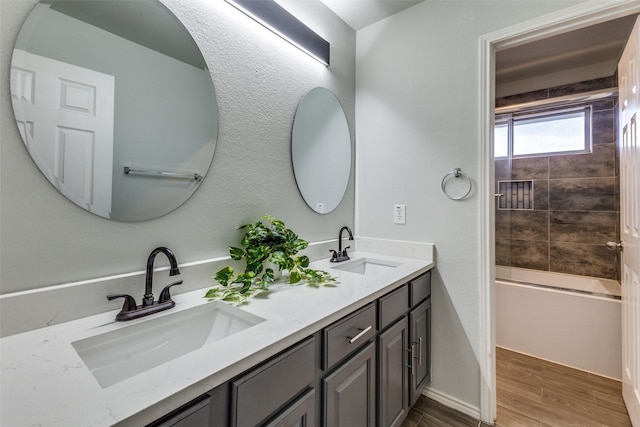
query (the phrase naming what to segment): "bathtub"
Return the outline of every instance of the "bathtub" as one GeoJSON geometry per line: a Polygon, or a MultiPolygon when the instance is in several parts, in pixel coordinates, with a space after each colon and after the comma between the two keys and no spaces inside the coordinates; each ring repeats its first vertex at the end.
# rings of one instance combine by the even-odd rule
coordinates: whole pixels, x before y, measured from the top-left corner
{"type": "Polygon", "coordinates": [[[498,346],[618,380],[621,380],[621,289],[618,281],[515,268],[497,266],[495,286],[496,306],[496,342],[498,346]]]}

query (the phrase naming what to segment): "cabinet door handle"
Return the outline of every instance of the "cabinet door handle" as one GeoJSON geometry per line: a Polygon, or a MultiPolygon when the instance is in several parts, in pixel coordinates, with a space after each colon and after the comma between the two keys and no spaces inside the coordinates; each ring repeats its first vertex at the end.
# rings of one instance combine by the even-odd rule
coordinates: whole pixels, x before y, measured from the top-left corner
{"type": "Polygon", "coordinates": [[[418,366],[421,366],[422,364],[422,337],[419,337],[418,342],[418,366]]]}
{"type": "Polygon", "coordinates": [[[415,344],[416,343],[412,344],[410,349],[408,348],[404,349],[409,353],[410,363],[411,364],[405,364],[405,366],[409,368],[410,372],[410,374],[413,374],[416,369],[415,362],[417,358],[414,356],[415,350],[415,344]]]}
{"type": "Polygon", "coordinates": [[[414,356],[415,350],[415,344],[412,344],[411,347],[411,371],[412,375],[415,371],[416,373],[416,368],[415,363],[417,359],[418,358],[414,356]]]}
{"type": "MultiPolygon", "coordinates": [[[[404,349],[408,354],[409,352],[409,359],[410,361],[413,360],[413,346],[412,344],[411,348],[406,348],[404,349]]],[[[410,374],[413,374],[413,368],[412,364],[406,364],[405,362],[405,365],[408,369],[409,367],[410,374]]]]}
{"type": "Polygon", "coordinates": [[[364,329],[359,328],[359,329],[361,332],[356,335],[357,336],[351,337],[347,336],[348,340],[349,338],[349,343],[353,344],[356,341],[372,329],[372,326],[369,326],[364,329]]]}

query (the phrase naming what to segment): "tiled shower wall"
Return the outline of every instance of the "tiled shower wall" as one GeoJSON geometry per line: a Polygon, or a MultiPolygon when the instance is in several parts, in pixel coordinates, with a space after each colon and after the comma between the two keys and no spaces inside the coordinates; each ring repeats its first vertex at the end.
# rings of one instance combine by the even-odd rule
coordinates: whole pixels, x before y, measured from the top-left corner
{"type": "MultiPolygon", "coordinates": [[[[613,279],[618,279],[618,264],[616,252],[608,250],[605,245],[608,240],[619,240],[619,171],[616,150],[618,97],[592,101],[592,153],[586,154],[523,158],[514,160],[500,159],[495,161],[496,190],[498,180],[534,180],[534,210],[496,210],[495,220],[496,234],[496,263],[500,265],[613,279]]],[[[497,107],[617,86],[617,76],[599,79],[502,98],[496,100],[497,107]]]]}

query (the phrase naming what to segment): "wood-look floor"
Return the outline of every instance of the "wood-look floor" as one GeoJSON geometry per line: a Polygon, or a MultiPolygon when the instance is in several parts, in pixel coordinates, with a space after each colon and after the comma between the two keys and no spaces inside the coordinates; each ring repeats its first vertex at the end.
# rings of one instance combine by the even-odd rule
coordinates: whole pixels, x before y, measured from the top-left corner
{"type": "MultiPolygon", "coordinates": [[[[497,415],[496,426],[505,427],[567,427],[571,426],[600,427],[628,427],[632,426],[622,399],[621,383],[616,381],[507,350],[497,348],[497,415]]],[[[401,427],[479,427],[479,421],[448,408],[432,400],[422,396],[411,410],[401,427]]]]}

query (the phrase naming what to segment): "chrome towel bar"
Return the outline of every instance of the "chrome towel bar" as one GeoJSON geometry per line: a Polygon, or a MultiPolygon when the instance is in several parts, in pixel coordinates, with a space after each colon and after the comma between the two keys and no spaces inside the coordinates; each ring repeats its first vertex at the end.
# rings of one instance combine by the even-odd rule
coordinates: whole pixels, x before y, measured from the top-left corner
{"type": "Polygon", "coordinates": [[[197,173],[189,174],[178,173],[159,171],[153,171],[141,169],[135,169],[128,166],[124,166],[124,174],[129,175],[133,174],[137,175],[141,175],[152,176],[162,178],[185,179],[192,179],[200,182],[203,180],[203,176],[197,173]]]}

